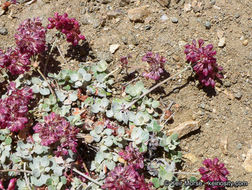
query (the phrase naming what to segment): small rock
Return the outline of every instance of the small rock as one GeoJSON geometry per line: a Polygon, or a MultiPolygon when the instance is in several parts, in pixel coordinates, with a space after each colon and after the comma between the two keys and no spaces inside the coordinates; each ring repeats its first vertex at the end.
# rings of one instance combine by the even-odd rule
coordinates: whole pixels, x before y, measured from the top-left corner
{"type": "Polygon", "coordinates": [[[191,11],[191,4],[189,3],[187,4],[185,4],[184,7],[184,11],[187,12],[191,11]]]}
{"type": "Polygon", "coordinates": [[[248,58],[251,62],[252,60],[252,50],[249,54],[248,58]]]}
{"type": "Polygon", "coordinates": [[[226,42],[225,44],[225,37],[221,37],[223,38],[220,38],[218,45],[218,47],[222,47],[221,48],[225,46],[226,42]]]}
{"type": "Polygon", "coordinates": [[[209,2],[213,5],[215,5],[216,1],[217,0],[212,0],[209,2]]]}
{"type": "Polygon", "coordinates": [[[117,11],[109,11],[108,10],[107,15],[109,19],[113,18],[117,18],[116,17],[121,15],[121,14],[120,10],[115,10],[117,11]]]}
{"type": "Polygon", "coordinates": [[[178,19],[176,17],[172,17],[171,19],[172,23],[178,23],[178,19]]]}
{"type": "Polygon", "coordinates": [[[225,87],[231,87],[231,85],[230,81],[225,81],[224,84],[225,87]]]}
{"type": "Polygon", "coordinates": [[[160,21],[164,21],[168,20],[168,18],[166,14],[165,14],[163,15],[162,15],[160,19],[162,20],[160,21]]]}
{"type": "Polygon", "coordinates": [[[2,27],[0,29],[0,35],[7,35],[8,34],[8,30],[6,28],[2,27]]]}
{"type": "Polygon", "coordinates": [[[130,2],[130,0],[120,0],[119,5],[121,7],[123,7],[129,4],[130,2]]]}
{"type": "Polygon", "coordinates": [[[174,55],[172,56],[174,61],[179,62],[180,58],[178,55],[174,55]]]}
{"type": "Polygon", "coordinates": [[[169,7],[171,0],[156,0],[161,6],[165,7],[169,7]]]}
{"type": "Polygon", "coordinates": [[[126,45],[128,44],[128,40],[127,37],[123,36],[122,35],[122,39],[121,37],[123,43],[126,45]]]}
{"type": "Polygon", "coordinates": [[[249,45],[248,44],[248,40],[245,40],[241,43],[245,46],[249,45]]]}
{"type": "Polygon", "coordinates": [[[110,51],[112,54],[116,52],[116,49],[117,51],[120,46],[119,44],[113,44],[111,45],[110,46],[110,51]]]}
{"type": "Polygon", "coordinates": [[[247,172],[251,173],[252,171],[252,147],[247,153],[246,158],[243,164],[242,165],[247,172]]]}
{"type": "Polygon", "coordinates": [[[239,99],[237,100],[241,99],[242,95],[242,93],[240,92],[236,92],[238,93],[234,93],[236,94],[234,95],[236,99],[239,99]]]}
{"type": "Polygon", "coordinates": [[[168,130],[168,135],[175,133],[178,134],[179,138],[180,138],[200,128],[199,123],[198,121],[189,121],[182,123],[173,129],[168,130]]]}
{"type": "Polygon", "coordinates": [[[237,143],[236,146],[237,149],[240,150],[242,149],[242,144],[241,143],[237,143]]]}
{"type": "Polygon", "coordinates": [[[146,25],[145,28],[145,30],[150,30],[152,27],[150,25],[146,25]]]}
{"type": "Polygon", "coordinates": [[[210,29],[211,27],[211,22],[207,21],[206,20],[205,25],[206,29],[210,29]]]}
{"type": "Polygon", "coordinates": [[[109,52],[105,52],[99,51],[97,54],[97,58],[100,60],[104,60],[108,63],[112,62],[113,60],[112,54],[109,52]]]}
{"type": "Polygon", "coordinates": [[[223,154],[227,155],[228,153],[228,136],[226,135],[223,137],[221,137],[220,142],[220,148],[223,153],[223,154]]]}
{"type": "Polygon", "coordinates": [[[199,160],[197,158],[194,154],[190,153],[186,153],[188,154],[184,154],[183,157],[187,159],[193,163],[195,163],[199,160]]]}
{"type": "Polygon", "coordinates": [[[148,11],[148,6],[141,6],[143,7],[135,8],[128,10],[128,19],[129,17],[130,21],[137,22],[144,22],[145,17],[147,17],[150,13],[149,9],[148,11]]]}
{"type": "Polygon", "coordinates": [[[221,30],[217,30],[217,36],[220,40],[224,35],[224,32],[221,30]]]}

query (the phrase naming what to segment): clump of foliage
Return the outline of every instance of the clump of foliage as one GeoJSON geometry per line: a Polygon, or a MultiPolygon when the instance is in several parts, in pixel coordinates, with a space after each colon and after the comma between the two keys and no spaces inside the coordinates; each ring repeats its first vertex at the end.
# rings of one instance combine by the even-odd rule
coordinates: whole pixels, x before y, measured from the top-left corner
{"type": "Polygon", "coordinates": [[[149,52],[145,55],[143,56],[142,61],[144,61],[148,63],[149,65],[149,69],[144,72],[143,75],[144,77],[155,80],[159,80],[161,75],[164,71],[164,65],[166,61],[166,59],[162,56],[161,56],[157,53],[155,54],[151,52],[149,52]]]}
{"type": "Polygon", "coordinates": [[[72,126],[70,124],[68,121],[53,112],[52,111],[49,115],[44,117],[44,122],[42,123],[37,123],[33,128],[36,134],[38,132],[41,139],[41,144],[45,146],[49,146],[57,142],[60,144],[57,147],[57,151],[54,153],[58,156],[63,155],[67,155],[68,153],[68,149],[69,149],[76,153],[77,151],[76,146],[77,148],[77,140],[76,135],[78,134],[79,130],[79,129],[72,126]]]}
{"type": "Polygon", "coordinates": [[[16,88],[16,84],[13,82],[11,82],[8,88],[8,92],[7,92],[9,96],[5,98],[0,99],[0,127],[3,129],[7,128],[13,132],[17,132],[25,127],[25,125],[28,121],[27,115],[28,109],[28,104],[32,98],[32,91],[29,87],[25,87],[21,89],[20,90],[16,88]]]}
{"type": "Polygon", "coordinates": [[[199,170],[200,174],[202,175],[201,180],[206,183],[205,189],[207,190],[216,189],[222,189],[225,187],[223,186],[215,186],[207,185],[207,182],[227,182],[229,178],[225,177],[229,174],[229,171],[225,168],[223,163],[219,163],[219,159],[217,158],[212,159],[214,160],[209,159],[205,159],[202,164],[206,167],[201,167],[199,170]]]}
{"type": "MultiPolygon", "coordinates": [[[[50,190],[59,189],[102,189],[117,190],[132,189],[149,190],[154,188],[159,189],[166,189],[165,181],[178,180],[175,174],[177,163],[181,162],[182,153],[178,150],[179,142],[178,135],[174,134],[167,136],[163,130],[163,124],[160,118],[160,102],[145,95],[151,90],[146,89],[143,81],[139,80],[125,86],[121,95],[115,95],[115,80],[107,62],[103,60],[87,65],[80,65],[78,70],[62,70],[58,73],[48,73],[46,77],[35,65],[34,61],[39,62],[38,55],[45,52],[47,46],[45,38],[47,30],[55,28],[66,36],[67,41],[74,46],[86,38],[80,33],[80,25],[76,19],[68,17],[66,13],[62,15],[55,13],[54,17],[48,19],[50,23],[44,28],[39,18],[28,19],[21,23],[15,36],[17,47],[6,51],[0,50],[0,67],[8,70],[10,75],[20,75],[9,77],[3,69],[4,77],[9,81],[11,77],[14,81],[10,81],[7,92],[0,98],[0,167],[7,172],[6,179],[10,181],[8,190],[14,189],[16,185],[20,189],[48,188],[50,190]],[[89,155],[94,156],[89,161],[85,160],[89,155]],[[84,163],[88,161],[88,166],[84,163]]],[[[200,49],[195,44],[186,46],[187,59],[192,65],[198,75],[204,75],[201,82],[207,86],[213,84],[212,80],[218,73],[212,71],[217,67],[212,46],[202,47],[203,42],[199,41],[200,49]]],[[[149,52],[141,59],[149,64],[149,68],[143,74],[144,78],[159,80],[163,72],[166,59],[158,54],[149,52]]],[[[217,159],[204,161],[205,168],[200,168],[200,172],[202,181],[217,180],[225,180],[228,173],[223,164],[219,164],[217,159]]],[[[127,69],[129,56],[120,58],[122,67],[127,69]]],[[[0,182],[0,189],[4,189],[2,180],[0,182]]],[[[174,189],[170,184],[167,188],[174,189]]]]}
{"type": "Polygon", "coordinates": [[[68,42],[72,43],[73,46],[76,46],[80,40],[85,40],[85,38],[84,36],[80,34],[79,24],[77,20],[74,18],[68,18],[68,14],[66,13],[62,14],[64,15],[60,15],[57,13],[56,12],[53,18],[51,18],[51,17],[47,19],[51,22],[50,23],[47,27],[48,29],[52,29],[55,28],[64,34],[65,34],[66,38],[68,42]]]}
{"type": "Polygon", "coordinates": [[[197,47],[196,40],[193,40],[192,44],[186,44],[184,53],[186,54],[186,58],[188,62],[192,65],[193,69],[198,76],[199,81],[205,86],[210,86],[214,87],[215,86],[215,82],[213,81],[217,78],[218,79],[224,78],[223,77],[219,72],[223,70],[223,68],[217,65],[216,60],[217,59],[213,57],[216,55],[216,51],[213,50],[213,45],[211,44],[206,45],[208,46],[203,46],[204,42],[201,38],[198,42],[199,47],[197,47]]]}

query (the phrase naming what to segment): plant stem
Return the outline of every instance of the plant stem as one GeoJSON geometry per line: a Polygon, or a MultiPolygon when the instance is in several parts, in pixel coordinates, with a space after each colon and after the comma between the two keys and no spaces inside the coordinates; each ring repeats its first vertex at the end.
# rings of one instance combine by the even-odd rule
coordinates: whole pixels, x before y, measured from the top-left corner
{"type": "Polygon", "coordinates": [[[110,76],[115,72],[121,68],[121,66],[118,67],[106,75],[103,79],[104,80],[110,76]]]}
{"type": "Polygon", "coordinates": [[[47,83],[50,90],[53,96],[56,98],[56,96],[51,86],[48,81],[44,75],[40,70],[38,67],[37,70],[42,77],[47,83]]]}
{"type": "Polygon", "coordinates": [[[152,91],[168,81],[174,78],[182,73],[186,71],[190,68],[192,67],[190,66],[185,67],[183,70],[182,70],[168,78],[161,82],[157,84],[144,93],[138,98],[133,101],[129,104],[127,105],[125,109],[127,109],[134,105],[135,103],[146,95],[150,93],[152,91]]]}
{"type": "Polygon", "coordinates": [[[102,186],[103,185],[94,179],[84,174],[78,170],[74,168],[73,167],[73,171],[84,177],[94,183],[98,185],[98,186],[102,186]]]}
{"type": "Polygon", "coordinates": [[[44,72],[43,71],[44,75],[45,75],[47,68],[48,63],[51,55],[56,43],[57,43],[58,39],[56,38],[54,41],[52,46],[48,55],[48,57],[45,63],[44,72]]]}
{"type": "Polygon", "coordinates": [[[196,173],[184,172],[172,172],[173,174],[177,174],[190,175],[200,175],[200,173],[196,173]]]}
{"type": "MultiPolygon", "coordinates": [[[[32,190],[30,186],[29,179],[28,181],[27,174],[25,172],[24,174],[26,185],[27,185],[29,190],[32,190]]],[[[24,162],[24,170],[26,170],[26,162],[24,162]]]]}
{"type": "Polygon", "coordinates": [[[67,61],[63,55],[61,51],[59,46],[56,46],[60,54],[60,55],[64,61],[65,63],[66,65],[67,63],[67,61]]]}
{"type": "Polygon", "coordinates": [[[32,171],[24,170],[19,170],[11,169],[7,169],[5,170],[0,170],[0,174],[2,172],[17,172],[28,173],[32,174],[32,171]]]}

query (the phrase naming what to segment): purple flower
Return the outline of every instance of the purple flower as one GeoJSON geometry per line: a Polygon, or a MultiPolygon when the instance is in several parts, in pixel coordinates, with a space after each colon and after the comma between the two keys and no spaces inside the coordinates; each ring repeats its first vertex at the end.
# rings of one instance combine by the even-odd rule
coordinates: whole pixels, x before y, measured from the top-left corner
{"type": "Polygon", "coordinates": [[[29,67],[31,62],[30,61],[30,54],[25,53],[21,53],[20,49],[17,48],[13,49],[9,48],[4,54],[2,50],[0,50],[0,65],[2,68],[5,67],[14,75],[22,74],[27,71],[28,71],[30,67],[29,67]]]}
{"type": "Polygon", "coordinates": [[[161,57],[158,53],[154,55],[152,52],[148,52],[142,59],[142,61],[146,61],[149,65],[149,69],[148,71],[146,70],[143,74],[144,77],[149,78],[154,80],[158,80],[160,79],[160,75],[164,72],[164,64],[166,61],[166,60],[162,55],[161,57]]]}
{"type": "Polygon", "coordinates": [[[123,151],[119,152],[119,154],[126,162],[127,160],[127,163],[134,166],[134,168],[139,169],[143,169],[144,167],[144,160],[143,153],[139,152],[138,150],[133,148],[132,143],[130,143],[123,151]]]}
{"type": "Polygon", "coordinates": [[[0,128],[5,129],[3,128],[7,128],[9,129],[13,132],[17,132],[25,127],[25,125],[28,121],[27,115],[28,109],[28,104],[29,102],[32,98],[32,91],[30,88],[26,87],[22,89],[16,89],[16,86],[14,82],[11,82],[9,87],[8,88],[8,94],[10,94],[7,98],[3,99],[0,99],[0,128]]]}
{"type": "Polygon", "coordinates": [[[72,43],[73,46],[76,46],[80,40],[85,40],[85,38],[84,36],[80,34],[79,24],[77,20],[74,18],[68,18],[68,14],[66,13],[65,13],[62,15],[60,15],[56,12],[54,16],[54,18],[48,18],[48,19],[50,22],[47,27],[48,29],[52,29],[55,28],[61,32],[66,35],[67,41],[72,43]]]}
{"type": "Polygon", "coordinates": [[[33,20],[29,19],[26,20],[21,23],[18,29],[18,31],[15,35],[16,42],[17,46],[20,50],[21,53],[25,54],[29,54],[33,55],[41,53],[45,51],[46,47],[46,28],[43,27],[40,18],[33,18],[33,20]]]}
{"type": "Polygon", "coordinates": [[[9,182],[7,189],[4,188],[2,180],[0,180],[0,190],[14,190],[15,188],[17,179],[16,178],[12,178],[9,182]]]}
{"type": "MultiPolygon", "coordinates": [[[[206,167],[201,167],[199,170],[200,174],[202,175],[201,180],[206,183],[208,182],[212,182],[216,181],[219,182],[224,182],[228,181],[227,177],[225,176],[229,174],[228,170],[225,168],[223,163],[217,163],[219,162],[218,158],[214,158],[213,160],[209,159],[205,159],[202,164],[206,167]]],[[[208,190],[215,189],[213,190],[218,190],[223,189],[223,186],[211,186],[206,184],[205,189],[208,190]]]]}
{"type": "Polygon", "coordinates": [[[135,170],[133,165],[129,165],[124,167],[120,166],[117,166],[114,170],[110,171],[107,177],[106,177],[104,185],[103,184],[102,189],[115,190],[151,190],[152,183],[147,184],[145,181],[143,176],[139,176],[141,175],[135,170]]]}
{"type": "Polygon", "coordinates": [[[33,128],[36,134],[38,132],[41,139],[41,144],[45,146],[48,146],[52,144],[56,143],[60,144],[57,147],[57,151],[55,151],[56,156],[65,155],[69,154],[68,153],[68,149],[70,149],[74,152],[77,152],[77,139],[76,135],[78,134],[79,130],[79,129],[72,126],[70,124],[67,120],[59,115],[53,112],[47,116],[44,117],[44,123],[37,123],[33,128]]]}
{"type": "Polygon", "coordinates": [[[193,67],[194,72],[195,71],[199,78],[198,78],[201,83],[205,86],[210,86],[214,87],[215,85],[214,79],[219,78],[223,78],[223,77],[219,72],[223,70],[223,68],[217,65],[216,60],[217,59],[213,57],[216,55],[216,51],[213,50],[213,46],[212,44],[206,45],[208,46],[203,47],[204,42],[201,38],[198,42],[199,47],[197,47],[196,40],[193,40],[192,45],[187,44],[185,47],[185,52],[187,61],[191,63],[193,67]]]}

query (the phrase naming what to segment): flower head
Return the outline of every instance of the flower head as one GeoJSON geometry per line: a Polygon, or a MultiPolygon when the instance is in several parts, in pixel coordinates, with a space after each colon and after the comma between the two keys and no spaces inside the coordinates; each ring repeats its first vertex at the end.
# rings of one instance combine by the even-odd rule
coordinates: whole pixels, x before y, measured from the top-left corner
{"type": "Polygon", "coordinates": [[[29,66],[31,62],[30,61],[30,54],[26,53],[21,53],[20,49],[18,48],[13,49],[9,48],[4,54],[2,50],[0,50],[0,67],[5,67],[9,70],[11,74],[15,75],[22,74],[27,71],[28,71],[30,67],[29,66]]]}
{"type": "Polygon", "coordinates": [[[0,128],[7,128],[14,132],[17,132],[25,127],[25,125],[28,121],[27,115],[28,109],[28,104],[31,99],[32,99],[32,91],[29,87],[25,87],[22,89],[16,89],[16,84],[13,82],[11,82],[8,88],[8,94],[10,94],[7,98],[3,99],[0,99],[0,128]]]}
{"type": "Polygon", "coordinates": [[[61,32],[66,35],[67,41],[72,43],[73,46],[76,46],[80,40],[85,40],[85,38],[84,36],[80,34],[79,24],[77,20],[74,18],[68,18],[68,14],[66,13],[62,14],[64,15],[60,15],[57,13],[55,13],[54,18],[48,18],[48,19],[50,23],[47,27],[48,29],[52,29],[55,28],[61,32]]]}
{"type": "Polygon", "coordinates": [[[119,154],[124,160],[128,162],[128,164],[134,165],[133,166],[137,169],[141,169],[139,168],[143,169],[144,167],[144,160],[143,153],[139,152],[138,150],[133,148],[132,143],[130,143],[123,151],[119,152],[119,154]]]}
{"type": "MultiPolygon", "coordinates": [[[[202,175],[201,180],[206,183],[208,182],[212,182],[216,181],[220,182],[224,182],[228,181],[227,177],[225,176],[229,174],[228,170],[225,168],[223,163],[217,163],[219,162],[218,158],[214,158],[213,160],[209,159],[205,159],[202,164],[206,167],[201,167],[199,170],[200,174],[202,175]]],[[[222,186],[214,186],[206,185],[206,190],[212,190],[210,189],[218,190],[224,187],[222,186]]]]}
{"type": "Polygon", "coordinates": [[[215,80],[216,78],[220,78],[219,79],[223,77],[219,72],[223,70],[223,68],[217,65],[216,60],[217,59],[213,57],[216,55],[216,51],[213,50],[213,46],[212,44],[206,45],[208,46],[203,47],[204,42],[201,38],[198,42],[199,47],[197,47],[196,40],[193,40],[192,44],[187,44],[185,47],[185,52],[187,61],[191,63],[193,67],[194,72],[195,71],[199,78],[198,78],[201,83],[205,86],[210,86],[214,87],[215,85],[214,79],[215,80]]]}
{"type": "MultiPolygon", "coordinates": [[[[14,190],[15,188],[17,179],[16,178],[12,178],[9,182],[8,186],[6,190],[14,190]]],[[[0,190],[5,190],[5,188],[4,188],[2,180],[0,180],[0,190]]]]}
{"type": "Polygon", "coordinates": [[[33,128],[36,134],[38,132],[41,139],[41,144],[45,146],[48,146],[52,144],[56,143],[60,144],[57,147],[57,151],[55,151],[56,156],[65,155],[69,154],[68,153],[68,149],[70,149],[74,152],[77,152],[76,148],[77,146],[77,140],[76,136],[79,131],[78,128],[71,126],[69,122],[59,115],[53,112],[47,116],[44,117],[44,123],[37,123],[33,128]]]}
{"type": "Polygon", "coordinates": [[[129,165],[124,167],[120,166],[117,166],[114,170],[110,171],[107,177],[106,177],[104,185],[103,184],[102,189],[115,190],[151,190],[152,183],[147,184],[145,181],[143,176],[139,176],[141,175],[135,170],[133,165],[129,165]]]}
{"type": "Polygon", "coordinates": [[[35,18],[31,19],[28,19],[22,22],[19,27],[18,30],[18,31],[15,35],[16,42],[17,46],[20,50],[21,53],[26,54],[30,54],[32,55],[41,53],[45,51],[46,45],[46,28],[43,27],[40,18],[35,18]]]}
{"type": "Polygon", "coordinates": [[[146,70],[143,74],[144,77],[149,78],[154,80],[158,80],[160,79],[160,75],[164,72],[164,64],[166,61],[166,60],[162,55],[161,57],[158,53],[154,55],[152,52],[148,52],[142,59],[142,61],[146,61],[149,65],[149,69],[148,71],[146,70]]]}

